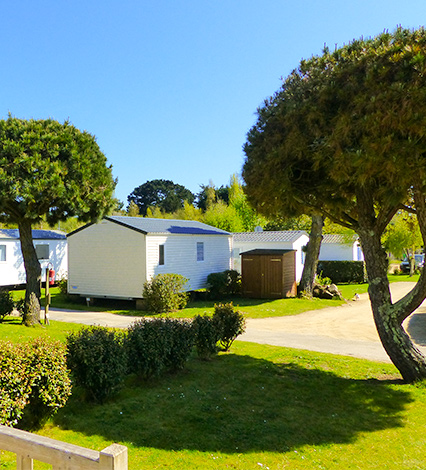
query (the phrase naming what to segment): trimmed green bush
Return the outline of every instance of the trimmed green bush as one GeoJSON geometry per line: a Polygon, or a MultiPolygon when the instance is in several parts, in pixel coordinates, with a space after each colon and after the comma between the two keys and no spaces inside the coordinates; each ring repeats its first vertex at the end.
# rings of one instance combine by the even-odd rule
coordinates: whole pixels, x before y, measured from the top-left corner
{"type": "Polygon", "coordinates": [[[129,371],[137,375],[142,378],[146,378],[159,376],[166,368],[166,360],[172,347],[172,341],[170,336],[167,332],[167,327],[165,326],[164,319],[142,319],[129,326],[126,342],[129,365],[129,371]]]}
{"type": "Polygon", "coordinates": [[[238,271],[234,270],[228,270],[216,273],[212,273],[207,276],[207,282],[209,293],[211,298],[218,299],[222,297],[239,294],[241,291],[241,276],[238,271]]]}
{"type": "Polygon", "coordinates": [[[0,290],[0,322],[2,322],[4,318],[12,313],[14,308],[14,301],[12,295],[9,291],[4,290],[0,290]]]}
{"type": "Polygon", "coordinates": [[[219,337],[217,329],[211,317],[198,315],[193,318],[192,325],[195,337],[195,346],[198,356],[202,359],[207,360],[209,359],[218,352],[218,348],[217,344],[219,337]]]}
{"type": "Polygon", "coordinates": [[[127,372],[127,360],[126,351],[123,345],[124,333],[98,326],[92,326],[70,334],[67,338],[67,362],[72,374],[75,384],[82,387],[87,392],[87,399],[102,403],[119,390],[127,372]]]}
{"type": "Polygon", "coordinates": [[[152,320],[146,319],[142,319],[134,323],[129,327],[126,342],[127,353],[129,361],[129,371],[144,379],[152,377],[156,377],[167,371],[176,371],[184,368],[185,364],[191,353],[194,342],[194,336],[191,323],[185,320],[162,318],[157,318],[152,320]]]}
{"type": "Polygon", "coordinates": [[[361,283],[366,282],[365,268],[363,261],[318,261],[317,273],[323,278],[327,277],[331,279],[333,283],[337,284],[340,283],[361,283]]]}
{"type": "Polygon", "coordinates": [[[15,426],[21,417],[31,391],[30,381],[26,377],[27,369],[25,346],[18,344],[18,345],[2,341],[0,344],[0,424],[11,426],[15,426]]]}
{"type": "Polygon", "coordinates": [[[29,369],[26,377],[31,378],[31,391],[26,405],[23,411],[23,416],[18,425],[23,428],[32,430],[41,427],[47,420],[51,416],[59,409],[65,405],[71,393],[71,382],[67,368],[66,353],[66,348],[64,344],[58,341],[51,341],[41,337],[35,339],[27,345],[27,351],[26,364],[29,369]]]}
{"type": "Polygon", "coordinates": [[[245,331],[245,324],[246,324],[244,316],[241,312],[237,311],[232,303],[214,305],[214,313],[212,317],[213,324],[217,332],[219,344],[223,351],[228,351],[235,339],[245,331]]]}
{"type": "Polygon", "coordinates": [[[169,273],[164,274],[159,274],[150,280],[145,282],[143,292],[143,296],[147,310],[156,313],[165,313],[181,309],[185,307],[188,301],[188,294],[183,291],[183,286],[187,283],[188,279],[179,274],[169,273]]]}
{"type": "Polygon", "coordinates": [[[0,424],[12,426],[18,425],[23,428],[32,430],[39,427],[60,408],[64,406],[71,393],[71,383],[66,365],[66,353],[64,345],[60,343],[41,338],[37,338],[31,342],[23,344],[14,344],[7,342],[0,342],[0,424]]]}
{"type": "Polygon", "coordinates": [[[192,351],[195,340],[191,322],[185,320],[173,319],[163,319],[166,334],[170,337],[170,348],[166,355],[165,362],[166,369],[174,372],[175,371],[183,369],[192,351]]]}

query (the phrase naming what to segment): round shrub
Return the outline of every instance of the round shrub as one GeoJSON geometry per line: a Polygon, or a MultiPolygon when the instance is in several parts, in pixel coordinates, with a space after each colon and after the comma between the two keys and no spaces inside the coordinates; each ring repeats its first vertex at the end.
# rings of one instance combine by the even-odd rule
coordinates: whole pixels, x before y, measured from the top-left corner
{"type": "Polygon", "coordinates": [[[181,309],[186,306],[188,299],[188,294],[183,291],[183,286],[187,283],[188,279],[179,274],[169,273],[164,274],[159,274],[150,280],[145,282],[143,292],[143,297],[145,301],[146,308],[150,311],[156,313],[165,313],[181,309]]]}
{"type": "Polygon", "coordinates": [[[212,317],[213,324],[217,332],[219,344],[223,351],[228,351],[235,339],[245,331],[246,322],[242,313],[236,310],[232,303],[214,305],[214,313],[212,317]]]}
{"type": "Polygon", "coordinates": [[[228,270],[216,273],[212,273],[207,276],[207,282],[210,298],[217,299],[228,296],[233,295],[238,295],[241,291],[241,276],[238,271],[234,270],[228,270]]]}
{"type": "Polygon", "coordinates": [[[70,334],[67,338],[67,363],[70,369],[75,383],[86,391],[88,399],[101,403],[118,391],[121,386],[127,371],[127,357],[123,342],[124,333],[98,326],[92,326],[70,334]]]}

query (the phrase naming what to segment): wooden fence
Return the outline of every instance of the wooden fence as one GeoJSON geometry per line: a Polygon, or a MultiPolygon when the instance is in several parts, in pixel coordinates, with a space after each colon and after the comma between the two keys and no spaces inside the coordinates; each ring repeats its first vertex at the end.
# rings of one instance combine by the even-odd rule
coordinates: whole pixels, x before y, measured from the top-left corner
{"type": "Polygon", "coordinates": [[[127,457],[127,447],[116,444],[110,446],[99,452],[74,445],[65,443],[52,439],[2,425],[0,425],[0,449],[17,454],[17,470],[33,470],[33,460],[35,460],[52,465],[52,470],[128,470],[127,457]]]}

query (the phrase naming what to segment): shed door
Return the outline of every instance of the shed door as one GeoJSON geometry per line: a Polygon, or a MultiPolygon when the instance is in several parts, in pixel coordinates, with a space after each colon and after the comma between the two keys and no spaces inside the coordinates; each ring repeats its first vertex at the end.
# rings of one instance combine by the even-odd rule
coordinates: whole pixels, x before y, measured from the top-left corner
{"type": "Polygon", "coordinates": [[[261,278],[261,257],[257,256],[243,256],[242,261],[243,285],[243,294],[249,297],[262,297],[261,278]]]}
{"type": "Polygon", "coordinates": [[[262,274],[262,297],[267,298],[283,298],[283,262],[282,257],[271,255],[264,255],[262,258],[262,266],[261,270],[262,274]]]}

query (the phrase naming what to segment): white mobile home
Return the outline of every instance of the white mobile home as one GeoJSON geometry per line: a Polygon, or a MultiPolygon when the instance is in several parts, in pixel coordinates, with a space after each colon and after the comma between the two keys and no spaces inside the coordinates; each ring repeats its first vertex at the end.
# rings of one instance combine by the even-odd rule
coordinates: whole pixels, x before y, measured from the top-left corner
{"type": "Polygon", "coordinates": [[[119,216],[111,216],[103,219],[100,223],[87,225],[73,232],[68,235],[68,289],[70,293],[88,297],[97,297],[131,299],[142,299],[144,282],[161,273],[178,273],[189,279],[185,289],[189,291],[205,287],[208,274],[231,269],[232,237],[230,233],[196,221],[119,216]]]}
{"type": "Polygon", "coordinates": [[[363,253],[357,236],[347,236],[339,234],[323,234],[319,256],[319,260],[324,261],[364,261],[363,253]]]}
{"type": "Polygon", "coordinates": [[[309,235],[304,231],[258,231],[256,232],[242,232],[233,234],[233,268],[241,273],[241,265],[240,254],[248,251],[257,249],[270,250],[295,250],[295,269],[296,281],[299,282],[302,275],[305,257],[305,254],[302,249],[309,242],[309,235]]]}
{"type": "MultiPolygon", "coordinates": [[[[45,281],[45,274],[46,268],[51,267],[55,270],[55,278],[59,279],[66,276],[67,264],[67,242],[65,233],[57,231],[47,230],[32,230],[33,241],[42,270],[42,280],[45,281]]],[[[26,276],[18,229],[0,229],[0,286],[12,286],[26,284],[26,276]]]]}

